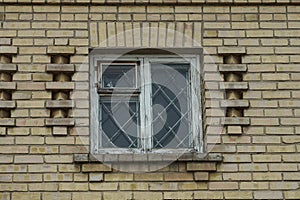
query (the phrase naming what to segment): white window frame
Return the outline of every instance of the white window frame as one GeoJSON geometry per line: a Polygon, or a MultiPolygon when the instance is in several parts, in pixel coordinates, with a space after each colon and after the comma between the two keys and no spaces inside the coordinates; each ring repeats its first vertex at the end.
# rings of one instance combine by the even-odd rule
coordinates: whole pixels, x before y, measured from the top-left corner
{"type": "MultiPolygon", "coordinates": [[[[179,55],[151,55],[147,54],[129,55],[123,55],[121,58],[114,54],[98,55],[100,54],[92,54],[90,58],[90,122],[91,154],[108,154],[145,153],[151,152],[152,153],[180,153],[191,152],[204,153],[204,140],[203,133],[201,96],[202,92],[201,85],[201,64],[200,55],[191,54],[179,55]],[[138,132],[141,134],[142,138],[148,138],[141,142],[141,149],[133,148],[132,149],[126,148],[101,148],[99,145],[100,130],[99,132],[99,114],[98,116],[99,106],[98,81],[99,79],[98,74],[99,62],[106,62],[117,61],[115,60],[123,62],[139,62],[142,67],[138,70],[139,76],[136,80],[146,85],[141,89],[140,98],[140,118],[141,128],[138,132]],[[151,97],[150,88],[151,78],[150,67],[151,63],[167,63],[180,64],[178,63],[190,64],[190,78],[191,84],[190,89],[191,101],[190,103],[192,107],[191,111],[193,147],[192,148],[176,149],[168,149],[164,148],[160,149],[151,149],[152,145],[151,139],[152,131],[152,115],[151,104],[151,97]]],[[[137,83],[138,86],[141,83],[137,83]]]]}

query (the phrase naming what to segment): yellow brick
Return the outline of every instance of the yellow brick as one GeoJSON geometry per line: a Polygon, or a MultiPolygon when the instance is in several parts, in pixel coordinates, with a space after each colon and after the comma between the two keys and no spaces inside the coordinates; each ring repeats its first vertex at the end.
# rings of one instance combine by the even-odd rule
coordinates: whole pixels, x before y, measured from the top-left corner
{"type": "Polygon", "coordinates": [[[63,164],[58,166],[59,172],[79,172],[80,170],[79,166],[78,165],[70,164],[63,164]]]}
{"type": "Polygon", "coordinates": [[[58,184],[56,183],[30,183],[32,184],[28,184],[28,187],[30,191],[57,191],[58,189],[58,184]]]}
{"type": "Polygon", "coordinates": [[[43,146],[31,146],[30,149],[30,153],[33,154],[54,154],[59,152],[58,150],[58,146],[45,146],[47,147],[43,146]]]}
{"type": "Polygon", "coordinates": [[[56,165],[42,164],[37,164],[33,165],[28,165],[28,172],[55,172],[57,171],[57,167],[56,165]]]}
{"type": "Polygon", "coordinates": [[[244,190],[266,190],[270,187],[269,186],[268,182],[241,182],[240,184],[240,188],[244,190]]]}
{"type": "MultiPolygon", "coordinates": [[[[0,163],[6,163],[4,164],[13,163],[13,156],[11,155],[1,155],[0,158],[0,163]]],[[[1,176],[0,175],[0,180],[6,182],[3,180],[6,180],[6,178],[2,178],[6,176],[8,175],[4,174],[3,177],[1,176]]],[[[7,178],[8,180],[9,175],[7,178]]]]}
{"type": "Polygon", "coordinates": [[[294,190],[298,188],[298,184],[295,182],[271,182],[270,185],[270,189],[273,190],[294,190]]]}
{"type": "Polygon", "coordinates": [[[40,174],[14,174],[13,177],[13,181],[16,182],[41,182],[42,180],[42,175],[40,174]]]}
{"type": "Polygon", "coordinates": [[[285,198],[288,199],[298,199],[300,195],[300,191],[284,191],[285,198]]]}
{"type": "Polygon", "coordinates": [[[33,39],[31,38],[26,38],[26,39],[24,38],[20,39],[22,38],[14,38],[13,41],[13,45],[22,46],[23,46],[33,45],[33,39]]]}
{"type": "Polygon", "coordinates": [[[74,52],[74,47],[62,46],[49,46],[47,50],[47,53],[54,54],[52,53],[57,54],[74,54],[75,50],[74,52]]]}
{"type": "Polygon", "coordinates": [[[80,173],[78,174],[74,174],[74,181],[77,182],[85,182],[89,181],[89,175],[88,174],[84,174],[80,173]]]}
{"type": "Polygon", "coordinates": [[[46,163],[73,163],[73,155],[45,155],[44,158],[46,163]]]}
{"type": "Polygon", "coordinates": [[[74,144],[74,138],[72,137],[63,138],[61,137],[47,137],[46,140],[46,144],[74,144]]]}
{"type": "Polygon", "coordinates": [[[103,195],[103,199],[131,199],[132,197],[132,193],[130,192],[104,192],[103,195]]]}
{"type": "Polygon", "coordinates": [[[43,108],[45,105],[45,101],[41,101],[35,100],[36,101],[31,100],[29,101],[17,101],[17,107],[20,108],[43,108]]]}
{"type": "Polygon", "coordinates": [[[19,192],[17,193],[12,193],[12,200],[29,200],[27,199],[34,200],[40,200],[40,193],[36,192],[24,193],[26,192],[19,192]]]}
{"type": "Polygon", "coordinates": [[[16,155],[15,158],[14,162],[17,163],[43,163],[43,157],[39,155],[16,155]]]}
{"type": "Polygon", "coordinates": [[[88,6],[62,6],[62,12],[65,13],[79,13],[88,12],[88,6]]]}
{"type": "Polygon", "coordinates": [[[60,183],[59,186],[60,191],[87,191],[88,189],[88,183],[60,183]]]}
{"type": "Polygon", "coordinates": [[[255,191],[254,194],[254,198],[257,199],[282,199],[283,197],[282,192],[280,191],[255,191]]]}
{"type": "Polygon", "coordinates": [[[224,173],[223,175],[223,179],[226,180],[240,180],[238,181],[246,180],[250,180],[252,179],[251,174],[252,173],[224,173]]]}
{"type": "Polygon", "coordinates": [[[104,181],[132,181],[133,179],[133,174],[127,173],[107,173],[109,174],[105,174],[104,177],[104,181]]]}
{"type": "Polygon", "coordinates": [[[253,173],[253,180],[267,181],[274,180],[282,180],[282,178],[281,173],[275,172],[266,172],[264,173],[253,173]]]}
{"type": "Polygon", "coordinates": [[[16,119],[16,125],[19,126],[44,126],[45,122],[44,123],[44,119],[39,119],[23,118],[18,118],[20,119],[16,119]]]}
{"type": "Polygon", "coordinates": [[[101,172],[110,171],[112,170],[110,165],[100,164],[83,164],[82,167],[82,171],[85,172],[101,172]]]}
{"type": "Polygon", "coordinates": [[[59,182],[72,181],[73,179],[73,178],[72,174],[56,174],[50,173],[47,173],[43,174],[43,177],[44,181],[48,182],[52,182],[61,181],[59,182]]]}
{"type": "Polygon", "coordinates": [[[191,180],[189,181],[193,180],[193,173],[188,173],[184,172],[186,173],[165,173],[164,176],[164,180],[167,181],[187,181],[191,180]]]}
{"type": "Polygon", "coordinates": [[[23,37],[44,37],[46,36],[46,32],[43,30],[18,30],[18,36],[23,37]]]}
{"type": "Polygon", "coordinates": [[[79,193],[73,193],[72,199],[75,200],[85,200],[87,199],[100,200],[102,199],[102,195],[101,193],[93,192],[81,192],[79,193]]]}
{"type": "MultiPolygon", "coordinates": [[[[119,12],[122,13],[139,13],[137,12],[141,13],[145,13],[146,11],[146,7],[144,6],[134,6],[136,7],[128,6],[121,6],[123,7],[119,7],[119,12]]],[[[107,11],[111,12],[115,12],[116,11],[113,11],[117,9],[114,7],[109,7],[108,6],[107,11]]],[[[103,10],[105,10],[104,8],[103,10]]]]}
{"type": "Polygon", "coordinates": [[[95,191],[99,190],[103,191],[112,190],[117,190],[118,186],[118,183],[90,183],[89,186],[90,190],[94,191],[97,190],[95,191]]]}
{"type": "Polygon", "coordinates": [[[231,191],[229,192],[225,191],[224,194],[225,198],[228,199],[252,199],[252,192],[244,191],[231,191]]]}
{"type": "Polygon", "coordinates": [[[234,190],[238,189],[238,183],[236,182],[210,182],[209,185],[209,189],[212,190],[234,190]]]}
{"type": "Polygon", "coordinates": [[[43,195],[43,200],[49,200],[58,199],[71,200],[71,196],[72,194],[68,192],[44,192],[43,195]]]}
{"type": "Polygon", "coordinates": [[[56,38],[59,37],[73,37],[74,35],[74,31],[72,30],[48,30],[47,33],[47,37],[52,37],[56,38]]]}
{"type": "Polygon", "coordinates": [[[239,155],[228,155],[224,156],[224,162],[251,162],[251,158],[250,155],[246,154],[243,154],[239,155]]]}
{"type": "Polygon", "coordinates": [[[33,117],[50,117],[50,110],[44,109],[33,109],[31,110],[30,111],[30,116],[33,117]]]}
{"type": "Polygon", "coordinates": [[[10,135],[29,135],[29,128],[22,128],[15,127],[13,128],[8,128],[7,130],[7,134],[10,135]]]}
{"type": "Polygon", "coordinates": [[[9,200],[10,198],[10,193],[4,193],[4,192],[0,194],[0,199],[5,199],[9,200]]]}
{"type": "Polygon", "coordinates": [[[153,182],[149,183],[149,189],[152,191],[170,190],[178,190],[178,183],[176,182],[153,182]]]}
{"type": "Polygon", "coordinates": [[[162,193],[156,192],[134,192],[134,197],[135,199],[144,200],[160,199],[162,199],[162,193]]]}
{"type": "Polygon", "coordinates": [[[49,91],[36,91],[38,92],[33,91],[32,94],[32,99],[51,99],[52,93],[49,91]]]}
{"type": "Polygon", "coordinates": [[[51,128],[31,128],[31,134],[34,135],[51,135],[51,128]]]}
{"type": "Polygon", "coordinates": [[[215,191],[195,191],[194,194],[194,198],[197,199],[223,199],[223,192],[215,191]]]}
{"type": "Polygon", "coordinates": [[[144,191],[148,190],[148,184],[146,183],[119,183],[120,187],[120,190],[138,191],[142,191],[146,190],[144,191]]]}
{"type": "Polygon", "coordinates": [[[20,136],[16,138],[16,144],[42,144],[44,143],[44,139],[43,137],[35,136],[26,136],[22,137],[20,136]]]}
{"type": "Polygon", "coordinates": [[[143,173],[139,174],[135,174],[134,179],[137,181],[162,181],[163,179],[163,174],[161,173],[143,173]]]}

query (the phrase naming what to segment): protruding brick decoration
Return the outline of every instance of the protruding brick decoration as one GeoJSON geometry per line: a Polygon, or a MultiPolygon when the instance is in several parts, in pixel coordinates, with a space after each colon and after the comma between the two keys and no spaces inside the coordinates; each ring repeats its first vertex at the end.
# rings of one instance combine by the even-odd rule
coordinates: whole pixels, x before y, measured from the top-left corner
{"type": "Polygon", "coordinates": [[[245,117],[226,117],[222,123],[225,125],[249,125],[250,123],[250,122],[249,118],[245,117]]]}
{"type": "MultiPolygon", "coordinates": [[[[51,63],[56,63],[54,64],[49,64],[46,66],[53,65],[62,64],[66,65],[64,64],[69,63],[69,59],[68,55],[66,56],[63,55],[59,53],[55,54],[51,57],[51,63]]],[[[47,68],[48,70],[48,67],[47,68]]]]}
{"type": "Polygon", "coordinates": [[[56,100],[67,100],[69,95],[68,94],[67,92],[63,92],[59,91],[60,92],[53,92],[53,99],[56,100]]]}
{"type": "Polygon", "coordinates": [[[225,83],[220,83],[220,89],[231,90],[247,90],[248,88],[248,83],[244,82],[223,82],[225,83]]]}
{"type": "Polygon", "coordinates": [[[15,108],[16,106],[16,102],[14,101],[8,101],[11,100],[12,91],[16,89],[16,83],[11,82],[12,80],[12,74],[16,72],[17,68],[15,64],[11,64],[12,60],[11,55],[8,54],[13,54],[17,53],[17,48],[15,47],[9,47],[1,46],[0,49],[0,118],[10,118],[11,114],[10,110],[15,108]]]}
{"type": "Polygon", "coordinates": [[[249,125],[249,119],[244,119],[246,120],[241,119],[244,115],[244,110],[242,109],[249,107],[249,101],[241,100],[243,97],[243,91],[247,90],[249,86],[247,82],[243,82],[243,75],[247,70],[247,66],[241,63],[241,55],[246,53],[246,49],[243,47],[218,47],[218,53],[224,55],[223,60],[225,64],[219,65],[219,71],[224,74],[224,83],[220,83],[220,88],[226,90],[226,101],[222,101],[220,107],[227,108],[226,113],[226,117],[224,121],[224,125],[232,125],[227,127],[227,134],[242,134],[242,127],[238,125],[249,125]],[[237,117],[238,119],[233,119],[237,117]],[[241,122],[241,124],[237,123],[241,122]]]}
{"type": "Polygon", "coordinates": [[[226,99],[229,100],[237,100],[242,99],[242,92],[240,91],[233,90],[229,90],[227,91],[226,92],[226,99]]]}
{"type": "Polygon", "coordinates": [[[52,109],[51,113],[51,117],[54,118],[66,118],[67,116],[67,112],[65,110],[61,109],[52,109]]]}
{"type": "MultiPolygon", "coordinates": [[[[226,59],[231,59],[229,58],[233,59],[232,58],[233,53],[234,55],[245,54],[246,52],[246,48],[244,47],[218,47],[218,54],[224,54],[222,55],[226,54],[224,55],[228,54],[228,56],[226,56],[226,59]]],[[[226,64],[230,62],[226,61],[226,64]]]]}
{"type": "Polygon", "coordinates": [[[245,108],[249,107],[249,101],[247,100],[223,100],[225,101],[221,101],[221,105],[219,106],[224,107],[232,107],[245,108]]]}
{"type": "MultiPolygon", "coordinates": [[[[48,47],[48,54],[55,54],[51,58],[52,64],[47,64],[46,68],[46,72],[53,74],[54,82],[46,83],[46,89],[52,90],[53,101],[47,101],[45,106],[51,110],[51,117],[58,119],[64,119],[68,117],[71,117],[69,109],[73,107],[73,101],[69,100],[69,92],[74,89],[74,83],[70,81],[72,81],[72,76],[75,71],[75,68],[73,64],[68,64],[70,60],[69,56],[75,52],[74,48],[70,47],[60,47],[54,46],[56,47],[48,47]]],[[[61,125],[61,127],[53,127],[53,135],[67,135],[68,129],[62,126],[71,126],[68,123],[64,124],[63,121],[57,121],[54,123],[47,120],[46,123],[49,126],[61,125]]]]}
{"type": "Polygon", "coordinates": [[[234,64],[234,65],[242,63],[241,62],[241,57],[236,55],[228,54],[230,55],[225,55],[224,58],[224,64],[232,64],[230,65],[234,64]]]}
{"type": "MultiPolygon", "coordinates": [[[[247,66],[243,64],[220,64],[219,67],[219,71],[222,73],[239,72],[246,72],[247,70],[247,66]]],[[[230,58],[226,59],[226,62],[231,62],[227,60],[230,58]]]]}

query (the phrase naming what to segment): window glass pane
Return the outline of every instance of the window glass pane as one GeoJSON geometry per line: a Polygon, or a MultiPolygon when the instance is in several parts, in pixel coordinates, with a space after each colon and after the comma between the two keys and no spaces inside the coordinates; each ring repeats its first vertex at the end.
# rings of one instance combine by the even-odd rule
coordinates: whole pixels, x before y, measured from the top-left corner
{"type": "Polygon", "coordinates": [[[131,100],[121,99],[119,100],[110,101],[108,100],[101,100],[100,105],[100,118],[101,130],[102,134],[101,135],[101,139],[102,147],[107,148],[117,147],[122,148],[139,148],[138,129],[138,100],[131,100]]]}
{"type": "Polygon", "coordinates": [[[192,146],[191,137],[192,133],[191,128],[189,96],[190,91],[189,64],[152,64],[151,67],[152,91],[152,111],[153,119],[152,123],[153,135],[152,137],[153,141],[153,148],[187,148],[192,146]]]}
{"type": "Polygon", "coordinates": [[[136,86],[136,65],[132,64],[131,65],[125,64],[109,64],[111,65],[106,64],[102,64],[101,67],[102,67],[101,72],[102,70],[102,87],[105,88],[116,88],[114,87],[123,88],[135,88],[136,86]]]}

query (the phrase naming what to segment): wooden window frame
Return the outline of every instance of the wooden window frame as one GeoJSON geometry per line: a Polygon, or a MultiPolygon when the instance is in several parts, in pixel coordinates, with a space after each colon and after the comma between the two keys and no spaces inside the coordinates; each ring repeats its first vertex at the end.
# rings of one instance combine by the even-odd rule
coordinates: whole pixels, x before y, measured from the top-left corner
{"type": "Polygon", "coordinates": [[[124,55],[120,57],[113,54],[99,55],[101,54],[92,54],[90,57],[90,131],[90,137],[91,141],[90,150],[92,154],[120,154],[135,153],[139,154],[151,152],[152,153],[187,153],[189,152],[204,153],[204,140],[202,118],[202,103],[201,95],[202,97],[201,62],[200,55],[196,54],[188,54],[177,56],[179,55],[150,54],[124,55]],[[141,129],[139,130],[141,137],[145,139],[141,141],[142,148],[138,149],[120,148],[101,148],[99,145],[99,139],[100,135],[99,130],[99,117],[98,113],[99,109],[99,93],[98,89],[99,83],[99,63],[109,63],[109,62],[140,63],[141,68],[137,66],[137,73],[140,75],[136,77],[137,85],[142,84],[146,86],[140,91],[138,91],[140,100],[140,115],[141,129]],[[168,149],[164,148],[160,149],[151,149],[152,145],[150,137],[152,134],[152,115],[151,104],[150,88],[151,78],[150,67],[152,63],[169,63],[178,64],[182,63],[186,64],[190,64],[191,102],[193,108],[191,112],[192,120],[192,132],[193,148],[175,149],[168,149]]]}

